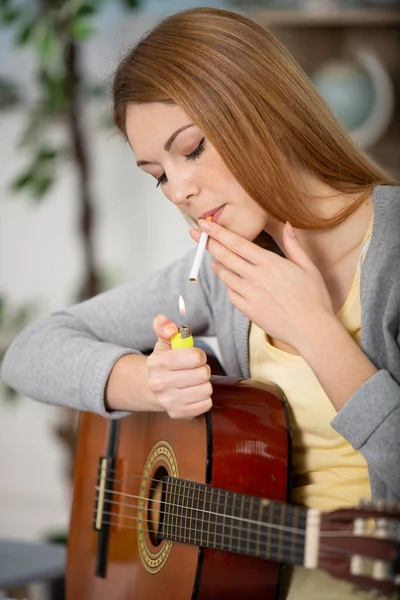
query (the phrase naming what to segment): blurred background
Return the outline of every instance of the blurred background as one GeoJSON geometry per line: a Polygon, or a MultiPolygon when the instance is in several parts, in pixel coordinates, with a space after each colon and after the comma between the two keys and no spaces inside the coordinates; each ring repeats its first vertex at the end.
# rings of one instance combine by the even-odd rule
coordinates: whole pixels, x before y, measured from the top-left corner
{"type": "MultiPolygon", "coordinates": [[[[214,6],[243,12],[274,32],[298,60],[358,144],[393,175],[400,178],[400,0],[216,0],[203,3],[192,0],[0,0],[0,358],[17,332],[31,321],[121,283],[138,280],[166,265],[193,246],[186,222],[155,186],[152,180],[137,169],[129,148],[113,129],[111,119],[110,89],[111,75],[123,53],[164,14],[197,6],[214,6]]],[[[78,415],[69,410],[32,402],[0,383],[0,560],[2,539],[29,542],[55,541],[65,543],[68,527],[75,431],[78,415]]],[[[47,586],[25,586],[7,594],[22,598],[62,598],[62,591],[50,591],[47,586]]]]}

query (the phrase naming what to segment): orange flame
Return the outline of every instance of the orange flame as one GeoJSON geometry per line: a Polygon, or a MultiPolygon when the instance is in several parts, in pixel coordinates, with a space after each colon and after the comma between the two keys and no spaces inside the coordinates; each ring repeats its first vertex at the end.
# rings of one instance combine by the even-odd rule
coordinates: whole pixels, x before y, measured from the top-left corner
{"type": "Polygon", "coordinates": [[[185,304],[182,296],[179,296],[179,311],[182,316],[184,316],[186,313],[185,304]]]}

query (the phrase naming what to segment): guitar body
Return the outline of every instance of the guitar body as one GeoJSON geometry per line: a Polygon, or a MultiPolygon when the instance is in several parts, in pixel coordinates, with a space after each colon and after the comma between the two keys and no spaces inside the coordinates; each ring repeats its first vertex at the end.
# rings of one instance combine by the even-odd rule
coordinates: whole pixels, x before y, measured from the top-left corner
{"type": "MultiPolygon", "coordinates": [[[[149,508],[156,503],[150,500],[152,479],[158,479],[163,474],[243,494],[287,502],[288,467],[290,447],[286,406],[278,388],[251,381],[238,381],[223,377],[213,382],[213,408],[207,415],[188,421],[171,419],[164,413],[137,413],[120,420],[118,434],[114,441],[115,460],[113,478],[105,489],[114,489],[102,518],[105,523],[112,523],[105,528],[106,546],[103,575],[97,577],[100,534],[95,528],[99,458],[106,455],[109,421],[94,414],[82,412],[79,427],[74,482],[74,490],[68,547],[67,584],[67,600],[148,600],[159,597],[165,600],[273,600],[276,596],[280,564],[253,557],[158,539],[148,522],[149,508]]],[[[191,488],[189,484],[186,490],[190,498],[191,488]]]]}

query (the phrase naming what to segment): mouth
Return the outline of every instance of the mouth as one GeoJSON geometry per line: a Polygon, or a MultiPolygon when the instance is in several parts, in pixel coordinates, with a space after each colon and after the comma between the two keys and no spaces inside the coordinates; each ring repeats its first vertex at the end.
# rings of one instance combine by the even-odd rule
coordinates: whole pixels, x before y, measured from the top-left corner
{"type": "Polygon", "coordinates": [[[212,218],[217,212],[219,217],[220,210],[221,212],[225,205],[225,204],[206,212],[200,216],[198,220],[202,219],[206,219],[206,218],[211,216],[212,218]]]}

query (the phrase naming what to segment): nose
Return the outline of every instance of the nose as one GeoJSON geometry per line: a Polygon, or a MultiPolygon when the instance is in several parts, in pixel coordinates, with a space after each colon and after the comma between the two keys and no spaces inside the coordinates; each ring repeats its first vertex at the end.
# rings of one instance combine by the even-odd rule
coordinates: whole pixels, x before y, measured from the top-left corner
{"type": "Polygon", "coordinates": [[[175,173],[175,176],[168,175],[169,189],[169,193],[170,199],[174,204],[179,205],[183,205],[188,203],[191,199],[199,194],[199,187],[192,178],[184,176],[179,177],[175,173]]]}

